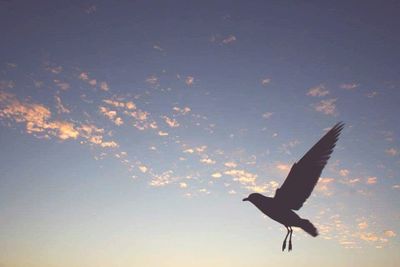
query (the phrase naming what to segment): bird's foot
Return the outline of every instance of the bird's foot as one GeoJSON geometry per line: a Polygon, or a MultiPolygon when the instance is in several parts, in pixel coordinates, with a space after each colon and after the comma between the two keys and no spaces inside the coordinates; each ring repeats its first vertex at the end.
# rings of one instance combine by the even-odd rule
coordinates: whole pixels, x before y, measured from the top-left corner
{"type": "Polygon", "coordinates": [[[292,249],[292,244],[291,239],[289,242],[288,251],[291,251],[292,249]]]}
{"type": "Polygon", "coordinates": [[[286,241],[284,241],[282,245],[282,251],[284,251],[286,247],[286,241]]]}

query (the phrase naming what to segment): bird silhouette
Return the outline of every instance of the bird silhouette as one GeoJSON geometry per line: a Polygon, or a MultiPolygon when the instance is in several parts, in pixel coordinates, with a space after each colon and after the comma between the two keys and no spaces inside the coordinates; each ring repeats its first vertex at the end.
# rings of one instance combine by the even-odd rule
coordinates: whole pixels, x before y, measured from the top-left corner
{"type": "Polygon", "coordinates": [[[243,199],[243,201],[249,201],[253,204],[266,215],[272,219],[284,225],[288,231],[282,245],[282,251],[285,250],[288,236],[290,235],[288,251],[292,251],[292,227],[299,227],[315,238],[318,234],[317,228],[308,220],[300,218],[293,210],[299,210],[310,195],[318,181],[324,167],[329,159],[337,141],[341,131],[345,123],[339,122],[318,141],[298,162],[294,163],[287,177],[281,187],[277,189],[273,198],[267,197],[258,193],[251,193],[248,197],[243,199]]]}

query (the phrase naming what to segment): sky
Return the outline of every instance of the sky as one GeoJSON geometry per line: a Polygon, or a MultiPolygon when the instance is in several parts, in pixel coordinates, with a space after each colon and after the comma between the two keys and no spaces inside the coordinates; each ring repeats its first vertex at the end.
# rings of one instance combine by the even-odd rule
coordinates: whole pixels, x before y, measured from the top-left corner
{"type": "Polygon", "coordinates": [[[68,267],[135,266],[186,267],[209,266],[231,267],[254,266],[399,266],[400,186],[400,127],[398,118],[400,95],[400,22],[398,1],[85,1],[10,1],[0,1],[0,171],[0,267],[68,267]],[[283,226],[263,216],[254,206],[241,200],[250,193],[257,192],[272,197],[290,169],[326,131],[339,121],[347,123],[313,193],[298,214],[314,223],[320,234],[316,239],[295,228],[292,252],[281,252],[281,245],[286,232],[283,226]]]}

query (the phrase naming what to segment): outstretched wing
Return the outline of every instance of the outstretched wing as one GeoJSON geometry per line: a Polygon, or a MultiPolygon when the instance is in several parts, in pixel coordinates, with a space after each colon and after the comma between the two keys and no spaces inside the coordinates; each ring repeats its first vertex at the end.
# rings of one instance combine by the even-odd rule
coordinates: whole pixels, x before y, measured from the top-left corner
{"type": "Polygon", "coordinates": [[[277,189],[274,198],[284,205],[286,207],[295,210],[297,210],[301,208],[303,204],[310,195],[317,183],[323,169],[328,161],[337,141],[341,131],[344,126],[343,122],[338,123],[315,144],[300,160],[293,165],[286,179],[281,187],[277,189]]]}

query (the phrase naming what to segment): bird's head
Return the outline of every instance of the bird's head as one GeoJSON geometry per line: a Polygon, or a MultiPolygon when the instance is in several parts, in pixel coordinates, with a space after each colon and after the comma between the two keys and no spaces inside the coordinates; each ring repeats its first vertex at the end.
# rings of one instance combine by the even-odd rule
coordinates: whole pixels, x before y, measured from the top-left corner
{"type": "Polygon", "coordinates": [[[256,201],[264,196],[260,195],[262,194],[257,193],[253,193],[251,194],[246,198],[245,198],[241,201],[250,201],[252,203],[258,202],[256,201]]]}

